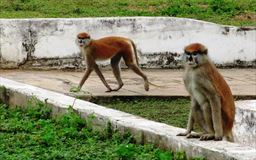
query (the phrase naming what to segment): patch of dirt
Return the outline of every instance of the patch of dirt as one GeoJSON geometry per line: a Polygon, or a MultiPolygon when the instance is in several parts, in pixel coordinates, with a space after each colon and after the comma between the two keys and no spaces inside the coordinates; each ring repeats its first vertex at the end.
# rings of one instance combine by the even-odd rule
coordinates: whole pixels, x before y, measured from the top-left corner
{"type": "Polygon", "coordinates": [[[235,19],[238,20],[243,20],[241,21],[246,20],[251,20],[256,21],[256,13],[246,13],[244,14],[235,16],[235,19]]]}

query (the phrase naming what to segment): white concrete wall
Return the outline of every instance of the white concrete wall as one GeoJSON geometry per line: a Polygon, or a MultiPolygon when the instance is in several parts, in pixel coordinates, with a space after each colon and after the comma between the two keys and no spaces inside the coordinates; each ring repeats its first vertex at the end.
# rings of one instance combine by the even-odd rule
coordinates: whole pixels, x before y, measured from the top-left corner
{"type": "MultiPolygon", "coordinates": [[[[256,149],[256,100],[247,100],[245,101],[236,101],[236,111],[235,122],[234,126],[233,131],[235,142],[237,142],[244,145],[249,145],[254,148],[256,149]]],[[[256,159],[256,154],[255,157],[256,159]]]]}
{"type": "MultiPolygon", "coordinates": [[[[166,57],[175,57],[174,53],[181,53],[185,45],[194,42],[200,42],[206,45],[209,49],[209,54],[215,63],[222,64],[229,64],[235,63],[239,60],[250,64],[255,64],[256,54],[256,28],[243,29],[243,28],[228,26],[223,26],[212,23],[189,19],[168,17],[126,17],[118,18],[89,18],[67,19],[0,19],[0,66],[4,67],[9,64],[15,66],[23,64],[28,60],[34,60],[32,65],[43,62],[36,62],[42,59],[56,59],[57,61],[62,58],[68,58],[79,57],[79,51],[74,42],[77,33],[85,31],[91,34],[91,37],[97,39],[105,36],[114,35],[125,36],[134,40],[140,53],[140,63],[147,67],[167,67],[175,64],[167,61],[166,57]]],[[[60,66],[65,63],[59,63],[60,66]]]]}

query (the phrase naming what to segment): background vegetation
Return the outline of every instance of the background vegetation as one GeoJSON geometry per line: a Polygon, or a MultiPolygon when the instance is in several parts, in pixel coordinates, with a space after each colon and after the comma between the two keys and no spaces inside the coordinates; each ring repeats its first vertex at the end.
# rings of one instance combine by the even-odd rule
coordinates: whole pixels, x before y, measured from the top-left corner
{"type": "MultiPolygon", "coordinates": [[[[110,128],[100,132],[92,129],[91,121],[93,116],[87,119],[86,121],[82,119],[70,109],[69,112],[61,116],[54,118],[50,118],[51,110],[42,103],[37,102],[29,105],[26,109],[12,108],[0,103],[0,159],[7,160],[17,160],[36,159],[40,160],[55,159],[66,159],[79,160],[77,159],[100,160],[107,159],[112,160],[116,159],[131,160],[135,159],[146,160],[186,160],[185,152],[177,152],[175,153],[161,150],[150,145],[144,145],[134,144],[131,136],[127,135],[121,136],[117,133],[113,133],[110,128]]],[[[204,158],[196,157],[192,159],[196,159],[199,160],[204,158]]]]}
{"type": "Polygon", "coordinates": [[[181,0],[140,0],[138,1],[130,0],[62,0],[0,0],[0,18],[31,18],[35,17],[39,18],[54,17],[95,17],[124,16],[164,16],[185,17],[214,22],[217,23],[230,25],[249,26],[256,26],[256,0],[181,0]]]}

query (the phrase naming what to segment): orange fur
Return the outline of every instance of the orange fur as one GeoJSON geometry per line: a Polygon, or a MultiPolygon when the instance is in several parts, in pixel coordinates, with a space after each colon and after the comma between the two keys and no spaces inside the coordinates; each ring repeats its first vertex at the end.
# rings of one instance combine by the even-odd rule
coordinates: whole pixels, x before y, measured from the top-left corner
{"type": "Polygon", "coordinates": [[[216,67],[211,63],[210,63],[205,66],[207,68],[205,69],[208,73],[207,74],[211,80],[214,85],[215,88],[221,98],[222,117],[223,132],[225,136],[229,131],[231,131],[233,126],[235,114],[235,106],[233,97],[230,89],[228,85],[221,74],[217,71],[216,67]]]}
{"type": "Polygon", "coordinates": [[[131,61],[133,60],[133,47],[129,39],[121,37],[107,37],[96,40],[92,40],[92,41],[89,45],[89,46],[93,52],[93,54],[92,56],[97,60],[103,60],[108,59],[118,54],[122,55],[125,60],[128,59],[131,61]]]}
{"type": "Polygon", "coordinates": [[[77,36],[77,38],[83,39],[86,38],[90,38],[90,35],[88,33],[82,32],[83,33],[79,33],[77,36]]]}
{"type": "Polygon", "coordinates": [[[184,50],[189,53],[198,52],[201,54],[203,54],[201,53],[207,54],[207,48],[201,44],[199,43],[193,43],[191,44],[187,46],[186,46],[184,50]]]}

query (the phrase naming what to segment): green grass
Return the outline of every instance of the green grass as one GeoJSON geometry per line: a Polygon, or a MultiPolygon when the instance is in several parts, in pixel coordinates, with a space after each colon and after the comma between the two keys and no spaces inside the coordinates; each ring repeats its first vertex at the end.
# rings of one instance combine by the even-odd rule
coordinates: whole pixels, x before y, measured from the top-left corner
{"type": "Polygon", "coordinates": [[[46,1],[38,0],[1,0],[0,7],[0,18],[31,18],[38,17],[42,18],[51,17],[62,17],[66,18],[75,17],[95,17],[128,16],[164,16],[185,17],[208,21],[223,24],[245,26],[256,26],[256,0],[183,0],[185,1],[177,0],[142,0],[138,1],[128,0],[75,0],[77,1],[69,0],[44,0],[46,1]]]}
{"type": "Polygon", "coordinates": [[[112,99],[107,101],[105,100],[95,100],[94,102],[101,105],[129,113],[143,117],[152,120],[164,123],[178,127],[186,128],[187,120],[188,119],[190,102],[188,99],[164,99],[148,98],[144,98],[142,99],[112,99]]]}
{"type": "MultiPolygon", "coordinates": [[[[172,159],[181,160],[187,159],[183,151],[175,153],[161,150],[150,145],[144,145],[134,144],[131,136],[127,135],[122,136],[117,133],[110,134],[109,129],[100,132],[92,129],[90,122],[90,117],[87,121],[82,119],[70,109],[69,112],[59,117],[51,118],[51,110],[42,103],[38,102],[34,103],[30,103],[26,109],[16,108],[10,108],[6,105],[0,104],[0,159],[11,160],[16,160],[39,159],[45,160],[50,159],[81,159],[96,160],[129,159],[162,160],[172,159]]],[[[196,159],[203,159],[201,158],[193,158],[196,159]]]]}

